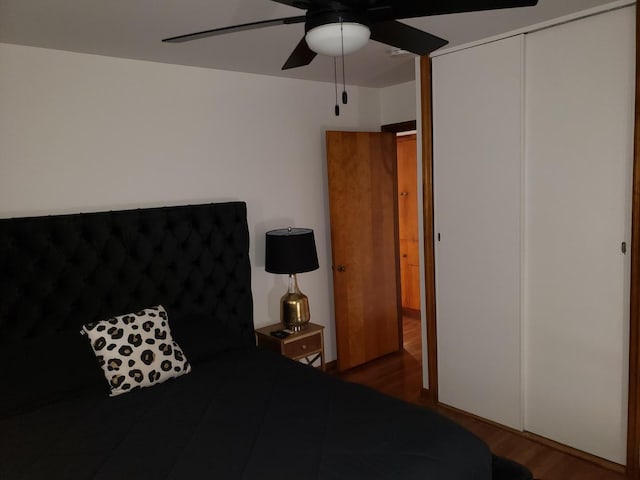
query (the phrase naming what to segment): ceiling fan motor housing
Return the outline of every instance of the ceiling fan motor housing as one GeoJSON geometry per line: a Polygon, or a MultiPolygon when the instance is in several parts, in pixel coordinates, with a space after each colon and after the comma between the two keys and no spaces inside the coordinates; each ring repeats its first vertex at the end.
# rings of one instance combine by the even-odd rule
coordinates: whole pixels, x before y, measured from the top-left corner
{"type": "Polygon", "coordinates": [[[343,9],[344,10],[310,10],[306,12],[305,33],[314,28],[328,24],[344,22],[342,23],[356,23],[364,25],[368,27],[370,26],[366,13],[359,11],[343,9]]]}

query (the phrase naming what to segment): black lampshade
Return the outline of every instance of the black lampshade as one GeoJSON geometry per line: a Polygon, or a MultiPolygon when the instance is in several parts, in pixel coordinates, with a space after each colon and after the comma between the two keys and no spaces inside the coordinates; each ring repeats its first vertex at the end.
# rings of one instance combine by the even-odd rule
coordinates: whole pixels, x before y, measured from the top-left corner
{"type": "Polygon", "coordinates": [[[281,274],[293,274],[311,271],[319,268],[314,236],[313,230],[305,228],[289,228],[287,229],[279,229],[266,232],[266,251],[265,268],[267,272],[281,274]]]}

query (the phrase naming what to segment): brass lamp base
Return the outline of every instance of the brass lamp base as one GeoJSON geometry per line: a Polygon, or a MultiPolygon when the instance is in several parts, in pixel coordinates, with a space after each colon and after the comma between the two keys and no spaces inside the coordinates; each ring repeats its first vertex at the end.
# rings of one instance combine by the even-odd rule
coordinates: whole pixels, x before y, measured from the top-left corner
{"type": "Polygon", "coordinates": [[[308,299],[298,288],[297,279],[297,275],[289,275],[289,287],[287,292],[281,299],[281,321],[288,329],[295,332],[303,330],[307,328],[310,318],[310,313],[308,299]]]}

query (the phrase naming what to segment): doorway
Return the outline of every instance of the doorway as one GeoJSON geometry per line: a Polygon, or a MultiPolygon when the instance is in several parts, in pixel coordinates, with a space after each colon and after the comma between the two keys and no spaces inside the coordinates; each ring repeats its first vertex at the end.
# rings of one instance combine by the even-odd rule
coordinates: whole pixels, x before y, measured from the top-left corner
{"type": "Polygon", "coordinates": [[[421,286],[419,259],[418,188],[416,121],[410,121],[383,126],[382,131],[396,133],[397,166],[397,217],[398,221],[397,242],[399,248],[398,263],[398,270],[400,274],[401,308],[401,319],[402,345],[404,350],[421,363],[422,359],[421,314],[420,296],[421,286]]]}

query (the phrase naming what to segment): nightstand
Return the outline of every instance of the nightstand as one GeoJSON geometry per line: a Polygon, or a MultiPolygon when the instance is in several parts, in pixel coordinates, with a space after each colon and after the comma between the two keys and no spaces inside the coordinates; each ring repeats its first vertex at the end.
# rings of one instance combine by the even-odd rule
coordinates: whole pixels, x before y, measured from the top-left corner
{"type": "Polygon", "coordinates": [[[263,327],[256,330],[257,345],[264,348],[274,351],[288,358],[295,360],[303,360],[310,366],[319,359],[321,371],[325,371],[324,345],[323,334],[324,326],[309,323],[307,328],[299,332],[296,332],[283,339],[277,338],[269,334],[273,331],[286,328],[280,323],[263,327]]]}

